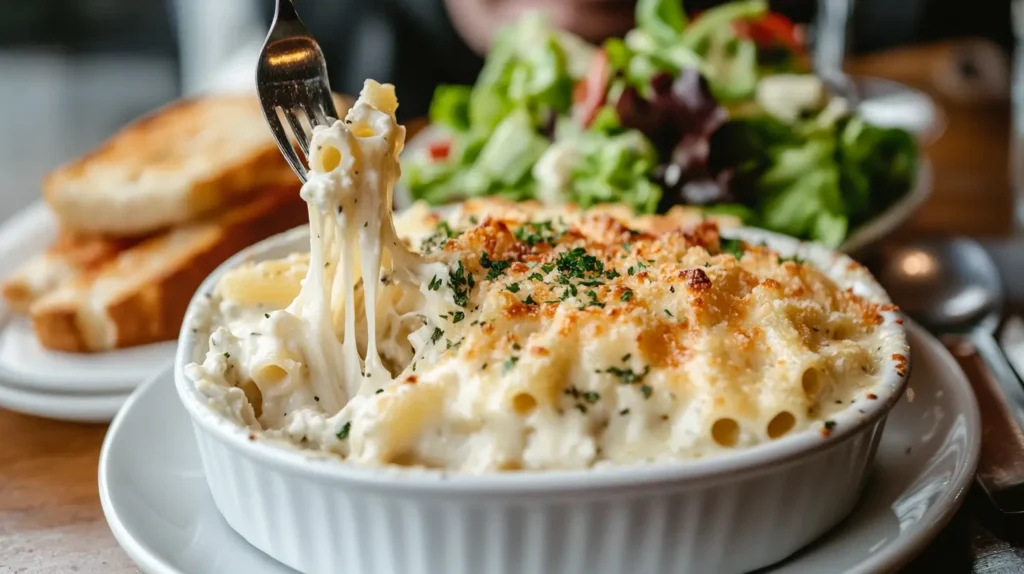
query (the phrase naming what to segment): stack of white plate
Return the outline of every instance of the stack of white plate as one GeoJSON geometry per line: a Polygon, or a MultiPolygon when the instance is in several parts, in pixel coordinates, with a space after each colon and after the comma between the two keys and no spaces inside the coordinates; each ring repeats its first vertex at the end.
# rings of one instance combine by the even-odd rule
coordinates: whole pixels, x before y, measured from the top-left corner
{"type": "MultiPolygon", "coordinates": [[[[75,354],[56,352],[41,347],[27,318],[13,315],[0,301],[0,408],[48,418],[86,422],[109,422],[134,389],[173,359],[175,343],[170,342],[99,354],[75,354]]],[[[0,277],[10,274],[18,265],[47,248],[57,235],[57,225],[50,211],[40,202],[16,214],[0,227],[0,277]]]]}

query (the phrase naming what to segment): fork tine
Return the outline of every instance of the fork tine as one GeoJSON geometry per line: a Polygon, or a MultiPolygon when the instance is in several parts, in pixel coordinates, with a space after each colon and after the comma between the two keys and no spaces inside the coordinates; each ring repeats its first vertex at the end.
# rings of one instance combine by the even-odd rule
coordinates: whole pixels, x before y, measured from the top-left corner
{"type": "Polygon", "coordinates": [[[309,149],[310,139],[307,135],[305,129],[296,113],[296,109],[292,108],[282,108],[284,114],[288,122],[303,153],[308,157],[309,155],[309,149]]]}
{"type": "Polygon", "coordinates": [[[319,83],[315,88],[311,90],[310,98],[314,104],[313,108],[320,108],[328,119],[324,119],[323,122],[326,126],[333,122],[333,120],[338,120],[343,118],[338,117],[338,112],[336,109],[330,88],[325,83],[319,83]]]}
{"type": "Polygon", "coordinates": [[[303,183],[307,182],[307,170],[299,158],[291,144],[285,129],[280,120],[277,113],[277,108],[272,108],[265,113],[266,119],[274,135],[281,153],[303,183]]]}

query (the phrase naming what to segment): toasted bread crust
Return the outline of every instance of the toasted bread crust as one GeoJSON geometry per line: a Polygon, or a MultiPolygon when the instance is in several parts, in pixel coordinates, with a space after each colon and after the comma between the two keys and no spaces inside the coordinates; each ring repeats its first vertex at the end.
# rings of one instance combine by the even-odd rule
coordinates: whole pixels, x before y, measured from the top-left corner
{"type": "Polygon", "coordinates": [[[100,236],[85,236],[63,230],[55,242],[47,251],[32,258],[21,265],[5,280],[0,291],[13,310],[22,313],[28,313],[31,304],[40,297],[82,274],[98,267],[117,256],[117,254],[137,243],[138,239],[123,239],[100,236]]]}
{"type": "Polygon", "coordinates": [[[257,198],[218,217],[181,227],[139,243],[93,271],[84,273],[73,282],[38,300],[31,306],[31,315],[38,338],[44,347],[69,352],[97,352],[173,339],[177,336],[187,305],[198,286],[217,265],[241,249],[262,239],[300,224],[307,219],[306,204],[299,198],[297,185],[291,185],[262,190],[257,198]]]}
{"type": "Polygon", "coordinates": [[[57,169],[45,178],[43,188],[45,198],[57,215],[63,227],[73,231],[121,236],[138,236],[202,218],[225,205],[246,199],[261,187],[294,181],[294,176],[281,156],[254,95],[220,95],[176,102],[140,119],[123,129],[94,151],[57,169]]]}

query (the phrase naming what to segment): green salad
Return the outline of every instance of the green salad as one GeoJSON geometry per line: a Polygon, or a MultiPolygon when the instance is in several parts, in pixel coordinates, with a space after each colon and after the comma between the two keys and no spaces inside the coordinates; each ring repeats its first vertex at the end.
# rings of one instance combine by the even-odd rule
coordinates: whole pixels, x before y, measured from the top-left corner
{"type": "Polygon", "coordinates": [[[917,170],[917,146],[905,130],[868,125],[809,71],[807,54],[798,29],[783,16],[769,11],[764,0],[738,0],[689,17],[678,0],[638,0],[635,29],[598,47],[550,26],[542,15],[532,14],[499,32],[475,86],[438,86],[429,114],[435,129],[428,145],[403,161],[403,183],[414,198],[437,204],[490,195],[555,203],[570,202],[584,206],[617,201],[649,214],[682,203],[740,216],[746,223],[837,247],[856,228],[910,192],[917,170]]]}

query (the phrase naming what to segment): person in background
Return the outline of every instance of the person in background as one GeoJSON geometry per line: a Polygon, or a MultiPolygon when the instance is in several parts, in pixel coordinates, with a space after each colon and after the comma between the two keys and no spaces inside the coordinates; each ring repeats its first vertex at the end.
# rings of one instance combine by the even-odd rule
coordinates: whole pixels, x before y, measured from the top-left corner
{"type": "MultiPolygon", "coordinates": [[[[545,9],[554,23],[596,43],[609,36],[620,36],[633,26],[634,0],[299,0],[296,5],[305,23],[319,41],[327,57],[333,89],[356,94],[364,78],[371,77],[398,85],[402,102],[398,117],[403,121],[425,115],[435,86],[442,83],[473,84],[483,62],[482,58],[498,28],[528,10],[545,9]]],[[[992,0],[972,4],[968,10],[959,0],[854,0],[851,47],[856,52],[875,51],[910,43],[962,36],[977,36],[993,40],[1008,50],[1013,46],[1009,23],[1009,0],[992,0]]],[[[771,7],[800,22],[812,22],[818,0],[770,0],[771,7]]],[[[720,0],[686,0],[683,5],[692,12],[717,4],[720,0]]],[[[268,24],[272,14],[272,2],[262,2],[268,24]]]]}

